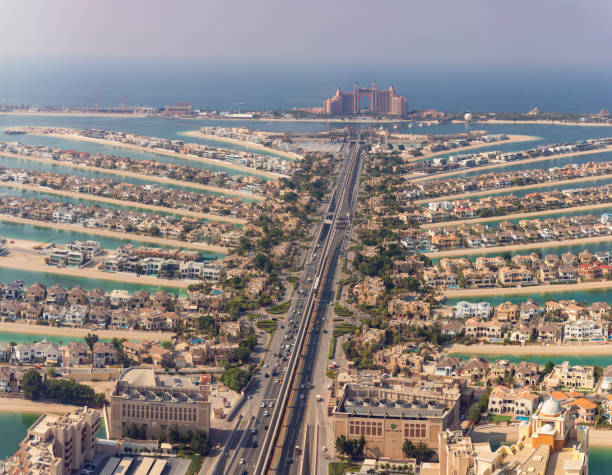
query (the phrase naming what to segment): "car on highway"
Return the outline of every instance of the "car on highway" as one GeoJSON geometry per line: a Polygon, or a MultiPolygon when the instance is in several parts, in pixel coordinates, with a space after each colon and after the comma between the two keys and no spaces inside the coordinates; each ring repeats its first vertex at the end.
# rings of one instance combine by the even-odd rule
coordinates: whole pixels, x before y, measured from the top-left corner
{"type": "Polygon", "coordinates": [[[269,408],[272,408],[274,405],[273,401],[272,403],[271,401],[268,405],[269,408]]]}
{"type": "Polygon", "coordinates": [[[269,428],[269,426],[268,425],[264,425],[264,430],[268,430],[269,428]]]}
{"type": "Polygon", "coordinates": [[[266,407],[266,403],[264,402],[261,403],[261,408],[265,408],[266,407]]]}
{"type": "Polygon", "coordinates": [[[250,432],[252,433],[250,434],[255,434],[257,433],[257,429],[254,427],[252,427],[250,432]]]}
{"type": "Polygon", "coordinates": [[[280,383],[280,381],[281,380],[277,379],[276,378],[275,383],[280,383]]]}
{"type": "Polygon", "coordinates": [[[239,461],[239,464],[242,465],[245,463],[245,459],[243,458],[242,457],[239,461]]]}
{"type": "Polygon", "coordinates": [[[268,417],[269,416],[269,412],[266,410],[264,413],[264,417],[268,417]]]}

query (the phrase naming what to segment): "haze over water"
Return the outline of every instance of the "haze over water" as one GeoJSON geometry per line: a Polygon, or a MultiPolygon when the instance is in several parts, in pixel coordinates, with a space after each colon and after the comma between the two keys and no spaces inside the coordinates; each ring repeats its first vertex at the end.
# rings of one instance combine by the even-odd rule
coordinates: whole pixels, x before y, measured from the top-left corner
{"type": "Polygon", "coordinates": [[[398,92],[408,98],[408,109],[434,108],[443,111],[527,111],[536,106],[544,111],[567,112],[597,112],[602,108],[612,108],[612,69],[588,67],[530,67],[449,65],[445,67],[420,63],[382,64],[345,63],[341,59],[337,62],[282,63],[242,61],[226,62],[206,60],[198,63],[190,62],[165,61],[162,68],[159,62],[76,61],[54,62],[29,60],[15,63],[0,76],[0,103],[76,106],[95,108],[97,90],[100,106],[118,106],[126,96],[128,105],[147,105],[161,107],[175,101],[187,101],[202,109],[232,109],[263,110],[318,106],[339,87],[350,90],[356,80],[363,86],[374,80],[381,89],[393,84],[398,92]]]}

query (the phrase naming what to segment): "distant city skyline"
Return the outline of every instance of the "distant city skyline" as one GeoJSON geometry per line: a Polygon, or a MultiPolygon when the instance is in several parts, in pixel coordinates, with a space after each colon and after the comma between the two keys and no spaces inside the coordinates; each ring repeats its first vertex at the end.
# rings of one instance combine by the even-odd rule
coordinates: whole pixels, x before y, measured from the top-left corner
{"type": "Polygon", "coordinates": [[[195,62],[215,59],[261,61],[369,61],[395,63],[441,64],[598,65],[607,57],[612,34],[609,27],[612,11],[610,3],[603,0],[580,2],[565,0],[494,2],[483,0],[469,0],[458,2],[451,0],[406,2],[382,0],[375,4],[345,0],[334,1],[287,2],[283,0],[216,2],[189,0],[173,3],[156,0],[85,2],[74,0],[42,1],[27,0],[0,4],[0,14],[11,21],[5,21],[0,58],[20,63],[40,59],[57,61],[78,59],[185,60],[195,62]]]}

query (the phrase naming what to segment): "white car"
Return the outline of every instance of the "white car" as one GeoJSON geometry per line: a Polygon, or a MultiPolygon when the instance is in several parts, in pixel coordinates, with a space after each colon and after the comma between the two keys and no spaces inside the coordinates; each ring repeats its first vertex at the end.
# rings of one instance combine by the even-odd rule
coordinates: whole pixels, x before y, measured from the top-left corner
{"type": "Polygon", "coordinates": [[[326,452],[327,450],[326,446],[323,446],[322,448],[322,452],[326,452]]]}
{"type": "Polygon", "coordinates": [[[242,465],[245,463],[244,457],[243,459],[242,457],[239,461],[239,464],[242,465]]]}
{"type": "Polygon", "coordinates": [[[261,404],[261,408],[265,408],[266,406],[265,402],[262,402],[261,404]]]}

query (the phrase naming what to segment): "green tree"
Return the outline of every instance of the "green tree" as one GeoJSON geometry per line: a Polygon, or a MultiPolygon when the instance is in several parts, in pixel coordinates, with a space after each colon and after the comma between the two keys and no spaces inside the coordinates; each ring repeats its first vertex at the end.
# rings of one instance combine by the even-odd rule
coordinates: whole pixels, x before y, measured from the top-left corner
{"type": "Polygon", "coordinates": [[[434,455],[434,451],[428,448],[425,444],[421,442],[416,445],[413,444],[411,440],[405,438],[402,448],[403,453],[406,458],[415,458],[418,465],[419,464],[428,460],[432,459],[434,455]]]}
{"type": "Polygon", "coordinates": [[[84,338],[90,349],[90,351],[93,351],[93,347],[96,342],[98,342],[99,338],[97,334],[94,334],[88,333],[84,338]]]}
{"type": "Polygon", "coordinates": [[[210,452],[211,446],[210,439],[208,435],[205,431],[197,429],[191,440],[191,446],[192,450],[201,455],[206,455],[210,452]]]}
{"type": "Polygon", "coordinates": [[[22,386],[25,399],[34,400],[38,399],[41,394],[42,390],[42,379],[39,373],[33,369],[29,369],[24,375],[22,379],[22,386]]]}

